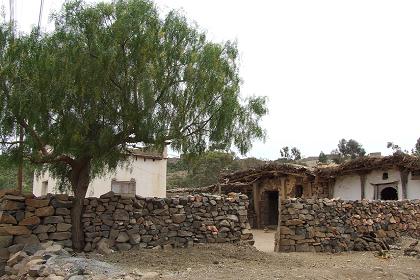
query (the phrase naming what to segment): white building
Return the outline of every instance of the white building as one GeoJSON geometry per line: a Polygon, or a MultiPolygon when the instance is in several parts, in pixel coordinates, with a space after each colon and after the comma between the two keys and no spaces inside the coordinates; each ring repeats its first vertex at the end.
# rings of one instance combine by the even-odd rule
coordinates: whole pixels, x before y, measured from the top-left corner
{"type": "Polygon", "coordinates": [[[335,167],[320,168],[317,175],[325,178],[327,174],[330,179],[331,192],[330,197],[340,198],[344,200],[358,200],[362,199],[375,200],[392,200],[415,199],[420,199],[420,160],[418,157],[401,154],[383,157],[379,156],[369,156],[356,159],[342,164],[335,167]]]}
{"type": "MultiPolygon", "coordinates": [[[[167,162],[167,151],[166,147],[161,154],[153,153],[147,153],[136,150],[129,156],[129,160],[125,163],[117,167],[115,171],[94,179],[89,185],[87,193],[87,197],[97,197],[110,191],[117,193],[125,193],[134,194],[145,197],[166,197],[166,184],[167,162]]],[[[38,176],[34,175],[33,191],[34,195],[39,196],[45,195],[48,193],[59,193],[56,179],[49,176],[48,171],[38,176]]]]}

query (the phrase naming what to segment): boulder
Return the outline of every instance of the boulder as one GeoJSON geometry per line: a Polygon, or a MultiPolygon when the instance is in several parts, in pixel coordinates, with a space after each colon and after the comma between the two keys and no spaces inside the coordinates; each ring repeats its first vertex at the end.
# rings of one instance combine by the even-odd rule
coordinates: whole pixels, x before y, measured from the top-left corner
{"type": "Polygon", "coordinates": [[[35,199],[29,198],[25,200],[25,204],[28,206],[35,208],[39,208],[48,206],[50,201],[47,199],[35,199]]]}
{"type": "Polygon", "coordinates": [[[37,236],[32,234],[33,235],[28,235],[16,236],[14,239],[14,243],[17,244],[34,244],[39,243],[39,238],[38,240],[37,236]]]}
{"type": "Polygon", "coordinates": [[[9,235],[27,235],[31,234],[31,231],[25,226],[10,226],[8,225],[1,228],[1,232],[3,232],[9,235]]]}
{"type": "Polygon", "coordinates": [[[128,221],[129,219],[129,214],[126,210],[120,209],[116,209],[113,215],[113,219],[119,221],[128,221]]]}
{"type": "Polygon", "coordinates": [[[67,223],[58,223],[56,229],[57,227],[57,231],[61,232],[62,231],[69,231],[71,229],[72,225],[67,223]]]}
{"type": "Polygon", "coordinates": [[[9,235],[3,235],[5,236],[0,236],[0,248],[6,248],[12,245],[13,240],[13,236],[9,235]]]}
{"type": "Polygon", "coordinates": [[[129,237],[127,233],[125,232],[120,232],[116,240],[118,242],[125,242],[129,241],[130,238],[129,237]]]}
{"type": "Polygon", "coordinates": [[[20,210],[25,208],[25,204],[22,202],[10,200],[4,200],[1,205],[1,209],[4,210],[20,210]]]}
{"type": "Polygon", "coordinates": [[[19,222],[19,225],[36,225],[40,224],[41,221],[39,217],[37,216],[30,216],[32,217],[25,218],[19,222]]]}
{"type": "Polygon", "coordinates": [[[46,217],[54,215],[55,212],[54,207],[50,206],[45,206],[47,207],[37,208],[35,211],[35,215],[39,217],[46,217]]]}
{"type": "Polygon", "coordinates": [[[55,233],[50,233],[49,235],[49,239],[56,240],[66,240],[71,238],[71,233],[69,232],[53,232],[55,233]]]}
{"type": "Polygon", "coordinates": [[[185,221],[186,219],[186,215],[184,214],[173,214],[172,217],[173,222],[179,224],[185,221]]]}
{"type": "Polygon", "coordinates": [[[108,239],[104,238],[103,237],[96,245],[96,249],[98,252],[99,253],[104,255],[108,255],[112,253],[112,250],[110,248],[110,243],[108,239]]]}
{"type": "Polygon", "coordinates": [[[0,224],[17,224],[16,218],[11,215],[3,211],[0,211],[0,224]]]}
{"type": "Polygon", "coordinates": [[[44,218],[44,224],[53,224],[64,223],[64,218],[61,216],[49,216],[44,218]]]}

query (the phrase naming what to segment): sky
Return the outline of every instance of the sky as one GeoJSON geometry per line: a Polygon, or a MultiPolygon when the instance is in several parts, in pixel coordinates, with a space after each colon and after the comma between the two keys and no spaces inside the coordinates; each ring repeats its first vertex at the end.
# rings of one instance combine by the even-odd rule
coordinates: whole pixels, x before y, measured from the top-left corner
{"type": "MultiPolygon", "coordinates": [[[[275,159],[280,156],[279,151],[282,146],[297,146],[304,156],[316,156],[322,151],[327,153],[336,148],[339,138],[355,139],[363,145],[367,152],[381,152],[388,155],[391,151],[385,147],[389,140],[410,151],[420,136],[418,123],[420,103],[420,1],[355,0],[351,1],[331,0],[260,1],[218,0],[207,1],[189,0],[155,0],[163,14],[172,9],[179,9],[202,30],[206,31],[210,40],[221,42],[228,40],[237,40],[240,53],[240,73],[242,80],[241,95],[245,97],[252,95],[267,96],[269,113],[261,122],[268,135],[265,142],[256,141],[252,149],[247,155],[267,159],[275,159]]],[[[19,30],[26,31],[38,22],[40,0],[15,0],[15,14],[19,30]]],[[[64,0],[44,0],[42,28],[47,29],[52,27],[48,23],[48,15],[59,8],[64,0]]],[[[10,0],[0,0],[0,5],[5,5],[7,14],[10,0]]]]}

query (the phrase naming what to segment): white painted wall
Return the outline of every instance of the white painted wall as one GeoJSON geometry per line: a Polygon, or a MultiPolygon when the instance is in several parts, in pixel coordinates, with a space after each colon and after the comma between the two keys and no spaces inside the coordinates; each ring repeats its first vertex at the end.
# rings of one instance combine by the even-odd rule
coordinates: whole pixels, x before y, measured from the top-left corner
{"type": "Polygon", "coordinates": [[[412,180],[411,175],[411,173],[410,172],[407,186],[407,199],[420,199],[420,180],[412,180]]]}
{"type": "Polygon", "coordinates": [[[361,192],[360,179],[359,175],[347,175],[343,176],[337,177],[334,185],[334,189],[333,194],[335,198],[340,198],[344,200],[360,200],[361,198],[361,192]]]}
{"type": "MultiPolygon", "coordinates": [[[[370,200],[374,200],[374,186],[371,184],[384,184],[391,183],[397,181],[396,185],[398,190],[398,197],[400,201],[402,198],[402,187],[400,174],[399,170],[395,169],[391,169],[387,170],[374,170],[367,174],[366,178],[365,191],[365,198],[370,200]],[[382,180],[384,171],[388,173],[388,179],[382,180]]],[[[351,174],[353,175],[348,175],[337,177],[334,187],[334,197],[339,197],[344,200],[361,200],[361,187],[360,176],[356,174],[351,174]]],[[[410,172],[407,187],[407,199],[420,199],[420,180],[412,180],[410,172]]]]}
{"type": "MultiPolygon", "coordinates": [[[[98,197],[103,194],[111,191],[111,183],[112,179],[116,179],[118,181],[129,181],[134,178],[136,182],[136,194],[145,197],[166,197],[166,183],[167,161],[166,156],[162,159],[147,159],[140,157],[135,158],[133,157],[129,165],[125,164],[122,166],[118,166],[114,173],[109,173],[104,176],[94,179],[89,186],[87,193],[87,197],[98,197]]],[[[37,178],[36,174],[34,178],[33,191],[34,195],[39,196],[41,195],[42,182],[48,181],[48,193],[58,193],[56,182],[56,180],[49,176],[48,171],[37,178]]]]}

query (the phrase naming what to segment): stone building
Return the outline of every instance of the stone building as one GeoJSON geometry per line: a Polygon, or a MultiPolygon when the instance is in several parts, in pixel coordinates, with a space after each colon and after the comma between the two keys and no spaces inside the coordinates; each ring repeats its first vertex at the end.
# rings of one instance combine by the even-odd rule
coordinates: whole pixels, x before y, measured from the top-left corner
{"type": "Polygon", "coordinates": [[[318,184],[311,170],[307,167],[294,164],[269,164],[261,167],[244,171],[239,171],[228,175],[222,176],[219,187],[222,193],[237,192],[241,192],[248,195],[250,202],[248,213],[249,222],[253,228],[263,228],[277,225],[278,221],[278,204],[279,198],[283,199],[301,197],[329,197],[327,184],[318,184]]]}
{"type": "MultiPolygon", "coordinates": [[[[166,197],[166,183],[167,161],[167,150],[165,146],[162,152],[148,152],[137,149],[132,151],[132,153],[128,156],[127,161],[118,166],[115,171],[107,173],[92,180],[88,188],[87,197],[98,197],[110,191],[119,194],[134,194],[145,197],[166,197]]],[[[33,184],[33,193],[37,196],[42,196],[48,193],[60,193],[56,179],[50,176],[48,172],[39,175],[35,174],[33,184]]]]}

